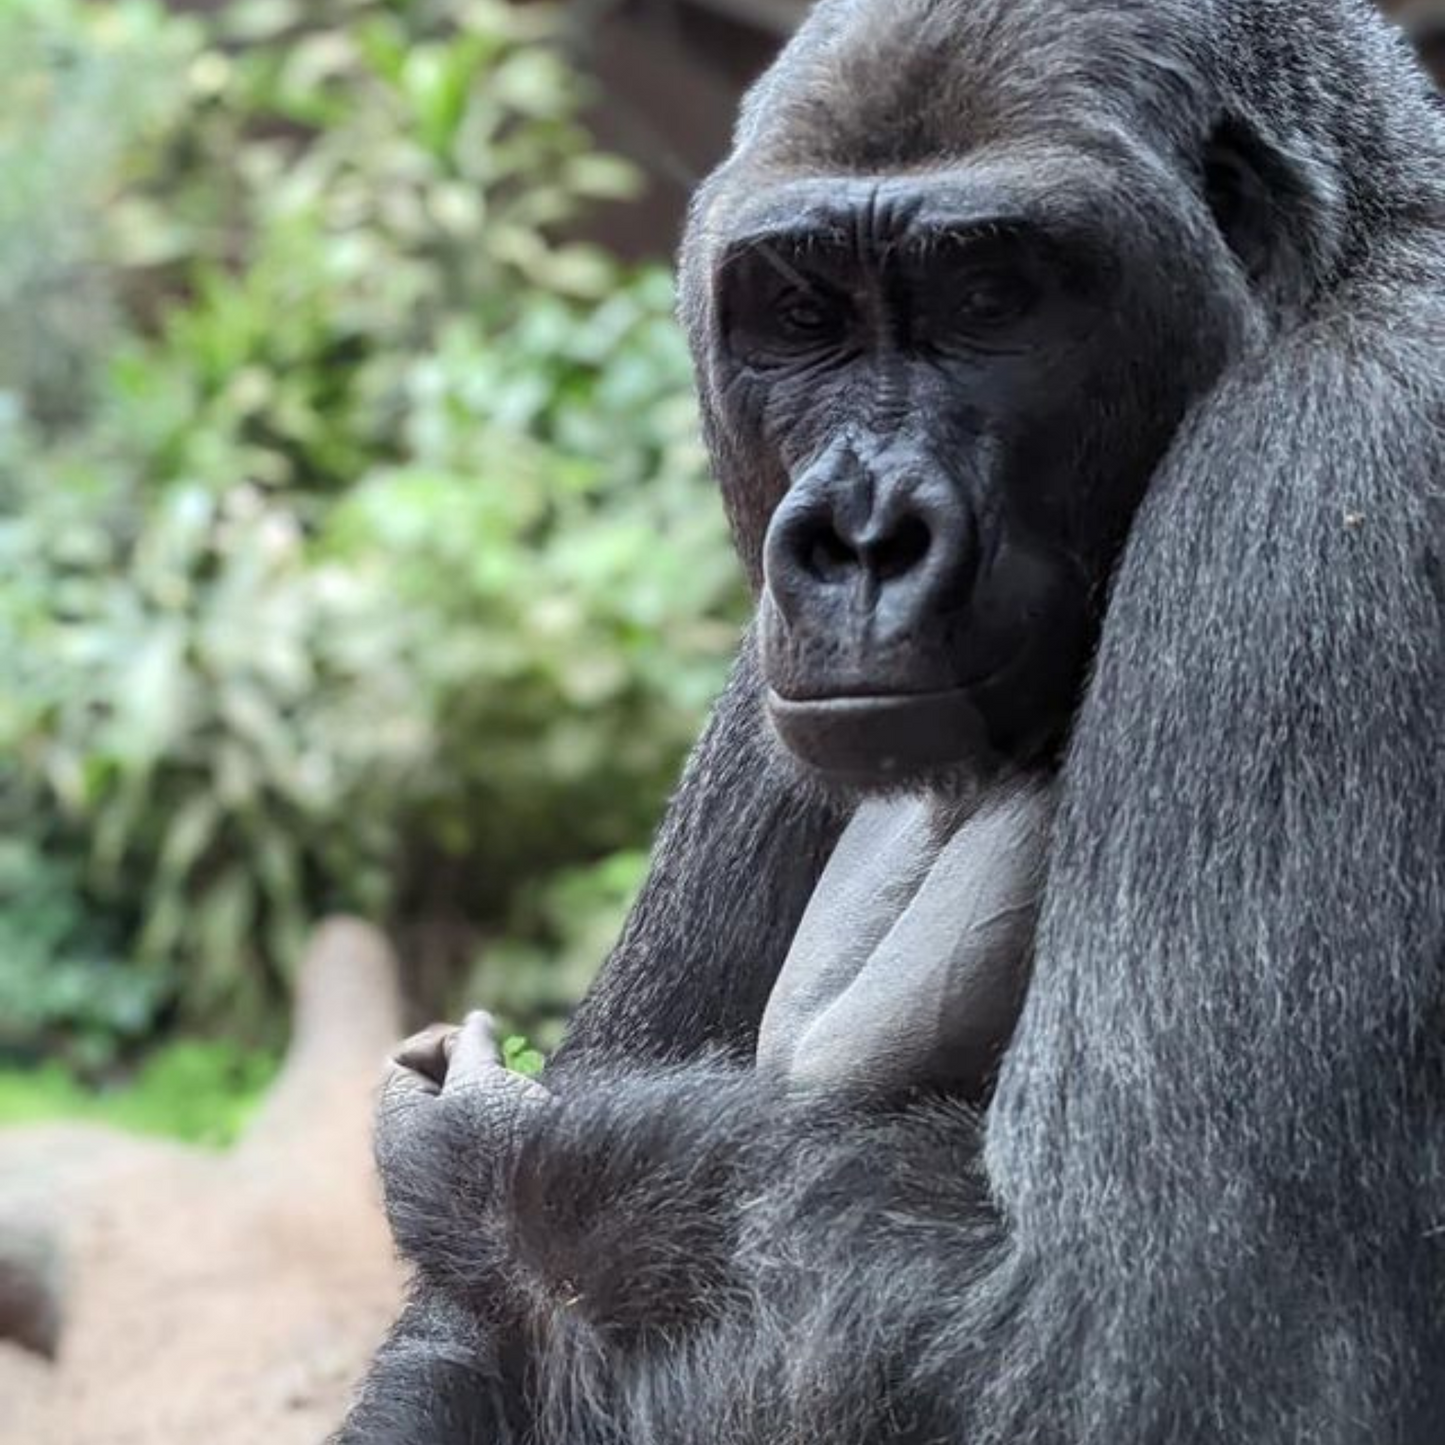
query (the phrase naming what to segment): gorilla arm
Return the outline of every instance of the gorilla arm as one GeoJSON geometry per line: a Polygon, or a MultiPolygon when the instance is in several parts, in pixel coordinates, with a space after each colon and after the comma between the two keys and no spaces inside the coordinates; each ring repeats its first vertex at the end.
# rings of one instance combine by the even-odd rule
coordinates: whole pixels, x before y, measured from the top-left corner
{"type": "Polygon", "coordinates": [[[371,1365],[354,1406],[329,1445],[425,1440],[430,1445],[468,1445],[479,1440],[509,1441],[527,1428],[521,1411],[522,1377],[505,1353],[505,1341],[520,1312],[505,1292],[504,1251],[489,1248],[492,1211],[504,1192],[501,1179],[515,1156],[526,1121],[548,1110],[547,1091],[502,1068],[488,1015],[476,1013],[461,1028],[435,1025],[402,1044],[390,1063],[377,1113],[375,1144],[386,1209],[398,1250],[414,1269],[407,1305],[371,1365]]]}
{"type": "Polygon", "coordinates": [[[877,1099],[928,1086],[981,1099],[1007,1045],[1027,986],[1033,934],[1054,802],[1053,778],[1037,773],[993,785],[976,807],[965,810],[928,796],[878,800],[860,806],[816,889],[764,1016],[757,1055],[760,1072],[783,1075],[791,1084],[877,1099]]]}
{"type": "Polygon", "coordinates": [[[938,1392],[930,1381],[920,1395],[880,1387],[876,1351],[905,1341],[910,1355],[950,1323],[937,1309],[938,1290],[969,1274],[998,1233],[980,1186],[974,1111],[945,1101],[896,1110],[859,1110],[829,1094],[800,1101],[751,1069],[698,1062],[670,1070],[563,1074],[555,1093],[509,1075],[497,1062],[485,1017],[473,1017],[456,1040],[434,1033],[406,1050],[385,1094],[378,1130],[378,1158],[397,1244],[414,1269],[409,1301],[332,1445],[616,1445],[621,1440],[679,1445],[727,1437],[745,1445],[766,1440],[935,1440],[952,1436],[895,1433],[895,1403],[921,1426],[938,1392]],[[819,1388],[799,1388],[812,1371],[819,1388]]]}

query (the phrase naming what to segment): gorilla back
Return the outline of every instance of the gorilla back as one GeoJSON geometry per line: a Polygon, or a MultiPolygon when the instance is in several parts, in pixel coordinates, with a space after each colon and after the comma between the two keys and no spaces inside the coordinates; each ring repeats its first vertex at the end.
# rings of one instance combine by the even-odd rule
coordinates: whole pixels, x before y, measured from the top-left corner
{"type": "Polygon", "coordinates": [[[745,107],[734,155],[698,198],[684,260],[684,299],[715,462],[761,610],[751,645],[673,807],[637,914],[576,1022],[553,1079],[557,1100],[499,1176],[481,1123],[411,1153],[387,1182],[418,1290],[341,1440],[899,1445],[1441,1445],[1445,1440],[1445,355],[1445,120],[1402,45],[1356,0],[823,0],[745,107]],[[1028,995],[983,1119],[942,1102],[862,1115],[779,1100],[745,1066],[690,1063],[715,1045],[745,1058],[788,940],[857,789],[965,787],[997,766],[1048,766],[1061,758],[1060,801],[1028,995]],[[768,715],[800,762],[773,745],[768,715]]]}

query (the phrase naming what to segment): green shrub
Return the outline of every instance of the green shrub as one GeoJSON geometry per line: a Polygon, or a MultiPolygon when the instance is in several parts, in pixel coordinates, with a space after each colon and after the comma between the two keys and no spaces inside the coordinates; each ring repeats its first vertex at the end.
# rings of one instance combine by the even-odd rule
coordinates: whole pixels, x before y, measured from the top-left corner
{"type": "Polygon", "coordinates": [[[98,1090],[81,1086],[67,1069],[56,1063],[25,1071],[0,1069],[0,1127],[76,1118],[137,1133],[169,1136],[217,1149],[235,1143],[254,1112],[277,1068],[272,1058],[223,1043],[191,1041],[173,1042],[154,1052],[134,1078],[121,1087],[98,1090]]]}
{"type": "Polygon", "coordinates": [[[33,880],[10,885],[24,942],[0,974],[0,1047],[90,1032],[99,1053],[180,1023],[265,1040],[280,1030],[289,971],[307,925],[336,906],[387,918],[407,936],[447,935],[446,969],[424,979],[432,1008],[488,939],[475,989],[542,1034],[584,974],[575,950],[599,954],[620,902],[615,887],[580,892],[567,918],[539,903],[620,853],[627,878],[734,638],[740,602],[719,508],[708,484],[666,275],[624,271],[569,230],[586,205],[633,190],[629,168],[594,152],[575,121],[579,85],[548,40],[548,13],[481,0],[268,0],[229,7],[209,30],[148,5],[29,1],[0,8],[0,42],[21,72],[0,96],[0,150],[26,127],[38,153],[87,158],[54,214],[0,205],[0,324],[52,261],[57,296],[77,265],[89,276],[80,325],[0,375],[0,832],[21,847],[33,880]],[[64,1002],[104,973],[87,1006],[64,1002]]]}
{"type": "Polygon", "coordinates": [[[26,840],[0,841],[0,1054],[25,1054],[44,1042],[64,1043],[67,1063],[86,1071],[103,1069],[114,1061],[117,1048],[146,1038],[156,1024],[161,1000],[153,977],[123,964],[119,954],[120,930],[93,906],[73,861],[44,854],[26,840]]]}

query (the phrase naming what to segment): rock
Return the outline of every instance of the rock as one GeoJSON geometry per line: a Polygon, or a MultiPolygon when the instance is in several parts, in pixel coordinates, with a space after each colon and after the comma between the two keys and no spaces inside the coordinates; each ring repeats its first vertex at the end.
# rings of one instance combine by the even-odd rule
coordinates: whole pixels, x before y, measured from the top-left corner
{"type": "Polygon", "coordinates": [[[33,1219],[10,1217],[0,1210],[0,1337],[49,1360],[58,1352],[64,1315],[64,1275],[60,1242],[54,1230],[33,1219]]]}

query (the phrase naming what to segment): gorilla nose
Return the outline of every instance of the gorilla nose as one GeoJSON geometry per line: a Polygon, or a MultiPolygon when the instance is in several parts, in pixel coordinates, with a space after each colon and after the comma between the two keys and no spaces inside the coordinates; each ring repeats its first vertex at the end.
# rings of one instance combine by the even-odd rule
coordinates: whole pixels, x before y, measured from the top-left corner
{"type": "Polygon", "coordinates": [[[839,525],[834,518],[805,519],[788,540],[796,563],[813,581],[828,585],[852,585],[860,581],[878,586],[902,577],[922,564],[932,544],[932,533],[923,517],[908,515],[893,519],[888,526],[857,532],[839,525]]]}
{"type": "Polygon", "coordinates": [[[843,602],[873,612],[916,612],[946,579],[955,580],[970,569],[968,530],[955,507],[931,506],[924,495],[881,490],[870,507],[853,507],[824,493],[785,499],[774,518],[767,542],[765,564],[768,586],[777,605],[791,621],[818,603],[843,602]]]}

